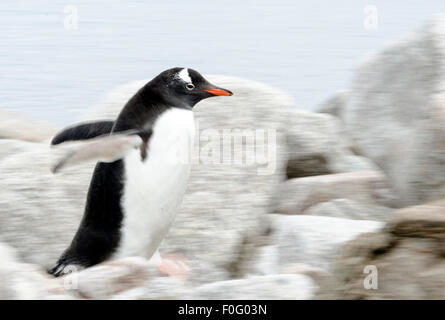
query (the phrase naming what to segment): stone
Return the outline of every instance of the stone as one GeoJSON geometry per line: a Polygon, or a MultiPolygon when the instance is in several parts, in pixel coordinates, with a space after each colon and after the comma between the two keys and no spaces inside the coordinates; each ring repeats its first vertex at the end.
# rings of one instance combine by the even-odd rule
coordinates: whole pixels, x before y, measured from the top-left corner
{"type": "Polygon", "coordinates": [[[342,118],[342,114],[344,110],[344,109],[347,105],[349,96],[349,92],[347,91],[340,91],[318,106],[316,110],[320,113],[324,113],[332,115],[337,117],[340,119],[342,118]]]}
{"type": "Polygon", "coordinates": [[[331,273],[336,282],[337,286],[328,286],[320,289],[316,298],[327,299],[445,299],[445,278],[444,221],[444,199],[434,202],[402,209],[396,212],[384,228],[378,231],[360,235],[346,244],[339,250],[339,254],[332,266],[331,273]]]}
{"type": "Polygon", "coordinates": [[[216,282],[203,285],[194,289],[188,299],[232,300],[239,299],[258,300],[273,300],[277,299],[298,300],[310,300],[317,290],[317,286],[311,278],[307,276],[299,274],[281,274],[277,275],[256,276],[245,279],[240,279],[216,282]]]}
{"type": "Polygon", "coordinates": [[[45,273],[43,269],[36,265],[22,263],[17,260],[17,256],[13,249],[5,244],[0,243],[0,258],[2,262],[0,265],[0,299],[6,300],[55,299],[74,299],[77,297],[69,294],[64,288],[57,285],[52,282],[50,277],[45,273]]]}
{"type": "MultiPolygon", "coordinates": [[[[390,205],[394,202],[396,198],[383,175],[376,171],[362,171],[358,172],[351,172],[292,179],[285,181],[280,187],[279,196],[275,203],[274,212],[285,214],[302,214],[315,205],[337,199],[346,199],[361,203],[369,208],[370,205],[375,206],[390,205]]],[[[362,216],[371,220],[381,220],[388,211],[384,208],[380,208],[380,212],[376,212],[375,217],[369,216],[366,214],[362,216]]],[[[342,206],[342,203],[337,201],[334,205],[335,207],[342,206]]],[[[333,203],[328,206],[332,207],[333,203]]]]}
{"type": "Polygon", "coordinates": [[[357,202],[352,200],[340,198],[318,204],[306,210],[303,214],[307,215],[322,216],[352,219],[361,220],[365,220],[386,221],[391,215],[393,209],[373,204],[357,202]]]}
{"type": "Polygon", "coordinates": [[[355,155],[349,149],[350,144],[348,140],[343,134],[343,130],[339,120],[332,115],[295,110],[289,115],[288,124],[287,141],[289,153],[288,157],[287,174],[288,179],[345,172],[364,171],[378,171],[377,167],[369,160],[355,155]]]}
{"type": "MultiPolygon", "coordinates": [[[[36,264],[48,268],[54,265],[60,255],[67,247],[71,241],[81,219],[89,183],[94,164],[88,164],[70,168],[60,174],[53,175],[50,170],[51,166],[57,158],[58,150],[51,150],[47,144],[19,142],[24,149],[20,152],[12,154],[0,160],[0,173],[5,187],[0,189],[0,239],[16,249],[18,257],[24,262],[36,264]]],[[[0,144],[6,148],[14,148],[18,142],[14,140],[1,140],[0,144]]]]}
{"type": "Polygon", "coordinates": [[[110,297],[110,299],[115,300],[147,300],[160,299],[164,300],[169,299],[183,299],[188,295],[191,290],[183,281],[174,278],[168,277],[155,277],[152,279],[150,279],[137,287],[124,291],[110,297]]]}
{"type": "MultiPolygon", "coordinates": [[[[347,263],[351,266],[348,273],[343,279],[343,285],[338,293],[336,298],[348,299],[442,299],[445,297],[444,293],[444,281],[445,271],[436,268],[444,265],[442,261],[436,257],[434,251],[437,250],[437,243],[432,239],[403,238],[396,243],[391,249],[383,254],[374,255],[367,253],[370,257],[359,262],[355,258],[351,261],[347,262],[352,257],[348,254],[345,258],[345,265],[347,263]],[[366,278],[369,274],[366,269],[374,271],[377,276],[375,289],[370,288],[365,286],[365,283],[369,283],[366,278]],[[438,286],[441,288],[441,291],[433,288],[438,286]],[[435,292],[432,296],[430,292],[435,292]],[[425,277],[429,279],[426,282],[425,277]]],[[[342,270],[341,274],[346,275],[345,270],[342,270]]],[[[334,271],[335,276],[340,272],[334,271]]]]}
{"type": "Polygon", "coordinates": [[[441,200],[432,203],[405,208],[396,212],[386,227],[388,231],[397,236],[404,236],[445,239],[445,200],[441,200]]]}
{"type": "Polygon", "coordinates": [[[83,298],[90,299],[106,299],[132,289],[143,287],[145,282],[151,277],[157,274],[154,266],[146,259],[139,257],[131,257],[112,261],[107,261],[83,270],[79,271],[74,268],[68,275],[52,280],[59,282],[60,285],[68,288],[83,298]]]}
{"type": "Polygon", "coordinates": [[[445,87],[444,69],[445,65],[445,14],[435,16],[421,29],[389,45],[368,58],[357,70],[350,92],[347,105],[344,109],[342,119],[349,137],[360,154],[370,159],[382,169],[400,198],[399,206],[407,206],[421,203],[445,195],[445,113],[443,92],[445,87]]]}
{"type": "Polygon", "coordinates": [[[292,216],[276,214],[272,216],[272,232],[270,238],[270,243],[259,250],[254,262],[252,262],[251,269],[253,274],[268,274],[281,273],[293,264],[306,264],[312,267],[328,270],[342,245],[362,233],[375,231],[383,227],[383,223],[375,221],[361,220],[356,220],[319,216],[297,215],[292,216]]]}

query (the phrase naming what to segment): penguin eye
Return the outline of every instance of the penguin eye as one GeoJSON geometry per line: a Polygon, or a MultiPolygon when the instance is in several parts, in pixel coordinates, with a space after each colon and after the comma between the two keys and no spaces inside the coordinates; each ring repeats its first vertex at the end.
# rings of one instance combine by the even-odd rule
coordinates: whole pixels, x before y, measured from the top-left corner
{"type": "Polygon", "coordinates": [[[186,87],[188,90],[192,90],[196,87],[192,84],[187,84],[186,87]]]}

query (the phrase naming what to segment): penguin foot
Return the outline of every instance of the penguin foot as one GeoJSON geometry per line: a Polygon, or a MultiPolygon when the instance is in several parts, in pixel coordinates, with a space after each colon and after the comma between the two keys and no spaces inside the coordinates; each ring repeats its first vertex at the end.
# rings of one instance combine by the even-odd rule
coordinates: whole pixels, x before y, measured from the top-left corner
{"type": "Polygon", "coordinates": [[[179,254],[163,254],[161,258],[157,263],[157,267],[161,274],[166,275],[164,276],[169,276],[183,280],[187,278],[190,269],[186,262],[185,257],[179,254]]]}
{"type": "Polygon", "coordinates": [[[54,267],[49,270],[47,272],[55,277],[58,277],[66,275],[75,272],[79,271],[83,269],[80,265],[67,263],[59,262],[54,267]]]}

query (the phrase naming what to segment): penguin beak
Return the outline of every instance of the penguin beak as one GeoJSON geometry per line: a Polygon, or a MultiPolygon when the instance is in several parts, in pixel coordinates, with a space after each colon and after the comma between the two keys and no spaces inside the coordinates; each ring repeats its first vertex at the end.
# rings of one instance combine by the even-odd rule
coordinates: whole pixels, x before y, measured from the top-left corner
{"type": "Polygon", "coordinates": [[[232,92],[226,89],[221,88],[217,87],[212,88],[203,90],[213,95],[218,96],[232,96],[233,94],[232,92]]]}

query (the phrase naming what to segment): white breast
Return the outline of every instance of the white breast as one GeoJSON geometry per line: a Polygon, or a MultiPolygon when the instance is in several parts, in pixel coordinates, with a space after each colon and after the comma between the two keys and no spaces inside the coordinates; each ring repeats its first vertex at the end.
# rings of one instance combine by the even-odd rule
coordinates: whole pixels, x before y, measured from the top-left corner
{"type": "Polygon", "coordinates": [[[150,258],[158,247],[168,231],[173,221],[183,197],[187,184],[190,171],[195,129],[194,124],[193,111],[173,108],[160,115],[153,127],[153,134],[148,145],[148,155],[146,160],[142,163],[139,151],[134,151],[124,159],[125,169],[125,179],[121,205],[124,215],[123,223],[121,229],[121,241],[114,258],[130,256],[142,256],[150,258]]]}

